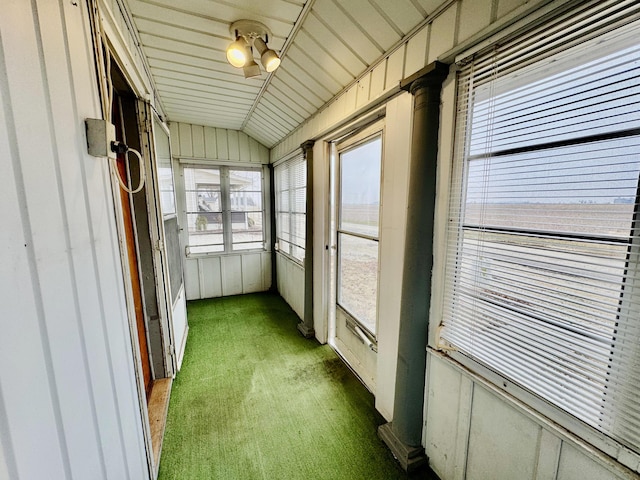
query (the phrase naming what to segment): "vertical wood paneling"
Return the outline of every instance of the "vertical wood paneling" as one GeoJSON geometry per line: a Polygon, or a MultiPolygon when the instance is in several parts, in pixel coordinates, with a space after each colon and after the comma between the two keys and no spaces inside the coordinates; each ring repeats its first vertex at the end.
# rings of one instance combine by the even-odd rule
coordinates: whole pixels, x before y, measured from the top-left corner
{"type": "Polygon", "coordinates": [[[191,125],[191,130],[193,147],[192,149],[193,157],[200,158],[205,158],[205,146],[204,131],[204,127],[196,125],[191,125]]]}
{"type": "Polygon", "coordinates": [[[238,158],[244,161],[251,160],[249,141],[248,135],[243,132],[238,132],[239,152],[239,156],[238,158]]]}
{"type": "Polygon", "coordinates": [[[204,127],[205,152],[205,158],[217,158],[217,142],[216,129],[212,127],[204,127]]]}
{"type": "Polygon", "coordinates": [[[188,157],[193,157],[193,143],[191,131],[191,124],[179,123],[178,127],[179,133],[179,142],[181,155],[188,157]]]}
{"type": "MultiPolygon", "coordinates": [[[[457,4],[454,3],[444,12],[435,19],[431,26],[430,38],[427,64],[432,62],[449,49],[453,48],[456,29],[457,13],[457,4]]],[[[410,72],[405,71],[405,75],[410,72]]]]}
{"type": "Polygon", "coordinates": [[[356,107],[359,108],[367,104],[369,100],[370,86],[370,80],[371,76],[370,74],[363,77],[357,84],[357,92],[356,107]]]}
{"type": "Polygon", "coordinates": [[[383,92],[385,83],[386,67],[386,60],[377,65],[371,73],[370,98],[372,100],[376,98],[383,92]]]}
{"type": "Polygon", "coordinates": [[[200,290],[201,294],[200,298],[209,298],[222,296],[222,286],[221,263],[220,257],[200,258],[198,264],[200,271],[200,276],[201,286],[200,290]]]}
{"type": "Polygon", "coordinates": [[[229,155],[228,140],[227,131],[223,129],[216,129],[217,148],[218,154],[218,159],[225,160],[229,159],[229,155]]]}
{"type": "Polygon", "coordinates": [[[0,155],[7,160],[5,182],[2,192],[1,274],[0,357],[0,427],[3,433],[2,446],[9,478],[148,478],[128,325],[125,308],[109,176],[105,161],[87,155],[83,119],[100,115],[85,2],[8,2],[0,19],[0,155]]]}
{"type": "Polygon", "coordinates": [[[491,20],[492,7],[495,0],[462,0],[460,6],[458,37],[458,41],[460,42],[465,40],[489,25],[491,20]]]}
{"type": "Polygon", "coordinates": [[[385,82],[385,90],[398,86],[399,82],[404,78],[404,68],[405,50],[405,46],[403,45],[392,54],[389,57],[387,61],[387,72],[385,82]]]}
{"type": "Polygon", "coordinates": [[[242,293],[250,293],[263,291],[262,259],[260,253],[256,254],[245,254],[241,256],[242,284],[242,293]]]}
{"type": "Polygon", "coordinates": [[[407,77],[424,67],[426,63],[427,50],[429,39],[429,27],[423,29],[408,42],[406,48],[405,78],[407,77]]]}
{"type": "Polygon", "coordinates": [[[180,144],[179,125],[177,122],[170,122],[169,125],[171,141],[172,154],[176,156],[181,156],[180,144]]]}
{"type": "Polygon", "coordinates": [[[234,256],[226,256],[220,257],[221,261],[222,291],[222,295],[226,296],[239,294],[243,293],[242,277],[243,277],[241,256],[232,255],[234,256]]]}
{"type": "Polygon", "coordinates": [[[557,475],[562,444],[562,440],[547,430],[543,428],[540,436],[538,450],[538,456],[535,480],[555,480],[557,475]]]}
{"type": "Polygon", "coordinates": [[[184,263],[184,277],[186,296],[187,300],[191,300],[203,298],[200,292],[200,275],[199,273],[200,269],[198,263],[198,259],[186,259],[184,263]]]}
{"type": "Polygon", "coordinates": [[[229,160],[236,161],[240,161],[241,159],[240,155],[239,142],[239,138],[238,131],[232,130],[228,130],[227,133],[228,142],[229,160]]]}

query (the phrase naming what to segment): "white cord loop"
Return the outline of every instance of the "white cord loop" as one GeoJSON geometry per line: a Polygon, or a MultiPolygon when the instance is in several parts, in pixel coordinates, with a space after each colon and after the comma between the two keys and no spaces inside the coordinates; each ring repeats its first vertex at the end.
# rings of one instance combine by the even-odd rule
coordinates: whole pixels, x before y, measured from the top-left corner
{"type": "MultiPolygon", "coordinates": [[[[125,155],[129,153],[133,153],[137,156],[139,164],[139,170],[140,174],[139,185],[135,190],[131,190],[124,182],[121,177],[119,173],[116,165],[112,158],[110,162],[112,173],[117,179],[122,190],[123,190],[130,194],[134,194],[140,192],[144,186],[145,181],[146,177],[142,158],[140,153],[134,149],[128,148],[126,151],[125,155]]],[[[131,175],[129,166],[128,157],[129,156],[125,156],[125,166],[127,172],[127,176],[130,180],[131,175]]]]}

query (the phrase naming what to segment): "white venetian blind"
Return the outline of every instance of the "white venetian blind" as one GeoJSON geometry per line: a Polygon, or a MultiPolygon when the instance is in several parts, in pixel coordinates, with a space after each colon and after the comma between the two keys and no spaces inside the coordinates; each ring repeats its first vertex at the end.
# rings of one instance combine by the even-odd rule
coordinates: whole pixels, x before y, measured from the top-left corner
{"type": "Polygon", "coordinates": [[[640,227],[637,223],[640,164],[640,3],[633,1],[592,1],[466,60],[460,67],[458,88],[457,145],[450,213],[444,316],[440,340],[640,454],[640,227]]]}
{"type": "Polygon", "coordinates": [[[302,263],[304,262],[305,248],[306,208],[306,161],[302,152],[279,164],[274,168],[275,182],[276,216],[276,234],[279,251],[302,263]]]}

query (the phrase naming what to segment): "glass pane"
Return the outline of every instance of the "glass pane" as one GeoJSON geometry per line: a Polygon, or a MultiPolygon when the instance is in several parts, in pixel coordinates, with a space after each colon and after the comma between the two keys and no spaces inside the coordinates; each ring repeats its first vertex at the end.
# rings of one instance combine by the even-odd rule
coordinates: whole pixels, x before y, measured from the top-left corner
{"type": "Polygon", "coordinates": [[[379,224],[381,161],[382,138],[378,137],[370,141],[340,154],[340,166],[341,170],[340,185],[340,229],[364,234],[378,238],[379,224]]]}
{"type": "Polygon", "coordinates": [[[186,167],[184,171],[188,240],[190,254],[200,254],[224,251],[223,218],[221,201],[220,170],[216,168],[199,169],[186,167]]]}
{"type": "Polygon", "coordinates": [[[263,225],[263,217],[262,212],[253,212],[231,211],[232,227],[232,234],[233,250],[240,250],[262,248],[264,247],[263,225]]]}
{"type": "Polygon", "coordinates": [[[231,192],[242,191],[255,191],[260,192],[262,189],[262,173],[258,170],[229,170],[230,185],[231,192]]]}
{"type": "Polygon", "coordinates": [[[176,214],[175,192],[170,150],[169,138],[157,119],[154,119],[154,139],[156,155],[161,207],[163,215],[176,214]]]}
{"type": "Polygon", "coordinates": [[[338,294],[338,303],[352,315],[368,330],[374,334],[376,333],[378,268],[378,242],[353,236],[348,234],[338,233],[338,267],[339,271],[338,294]]]}

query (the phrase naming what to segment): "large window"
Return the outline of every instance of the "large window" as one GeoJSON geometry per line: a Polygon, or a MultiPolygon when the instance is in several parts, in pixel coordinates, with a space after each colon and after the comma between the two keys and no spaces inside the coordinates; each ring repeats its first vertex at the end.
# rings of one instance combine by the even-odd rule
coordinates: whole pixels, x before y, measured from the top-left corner
{"type": "Polygon", "coordinates": [[[449,240],[441,345],[447,344],[457,358],[484,367],[528,393],[525,398],[541,399],[566,418],[575,417],[587,426],[640,453],[640,369],[640,261],[640,234],[638,227],[640,156],[640,66],[639,7],[631,2],[586,2],[581,9],[466,60],[459,71],[457,150],[448,236],[449,240]]]}
{"type": "Polygon", "coordinates": [[[247,169],[218,166],[216,167],[184,167],[188,236],[187,254],[217,253],[253,249],[264,249],[263,169],[247,169]]]}
{"type": "Polygon", "coordinates": [[[279,251],[301,263],[304,263],[305,249],[306,205],[306,162],[302,153],[285,161],[274,168],[275,184],[276,216],[276,234],[279,251]]]}

